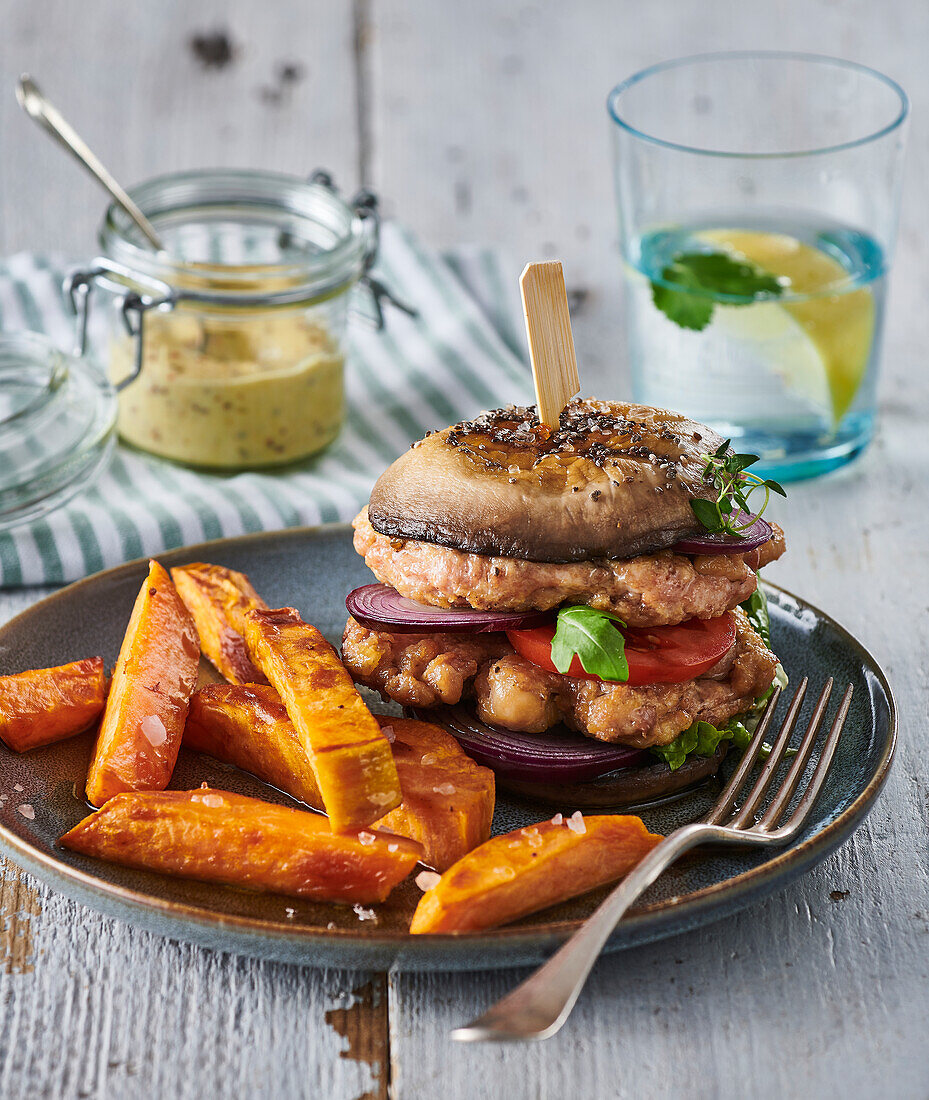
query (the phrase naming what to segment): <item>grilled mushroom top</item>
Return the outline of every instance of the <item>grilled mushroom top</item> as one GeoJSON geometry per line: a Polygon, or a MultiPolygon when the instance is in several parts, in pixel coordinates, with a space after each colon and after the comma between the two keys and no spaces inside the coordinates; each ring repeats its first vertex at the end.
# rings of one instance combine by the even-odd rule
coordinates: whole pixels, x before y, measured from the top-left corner
{"type": "Polygon", "coordinates": [[[390,537],[418,539],[470,552],[548,562],[630,557],[667,548],[683,537],[702,532],[689,504],[694,497],[715,498],[715,491],[704,479],[705,457],[724,442],[716,432],[681,415],[641,405],[581,399],[572,401],[561,414],[558,431],[541,425],[534,407],[506,407],[429,435],[396,460],[375,483],[367,512],[374,529],[390,537]]]}

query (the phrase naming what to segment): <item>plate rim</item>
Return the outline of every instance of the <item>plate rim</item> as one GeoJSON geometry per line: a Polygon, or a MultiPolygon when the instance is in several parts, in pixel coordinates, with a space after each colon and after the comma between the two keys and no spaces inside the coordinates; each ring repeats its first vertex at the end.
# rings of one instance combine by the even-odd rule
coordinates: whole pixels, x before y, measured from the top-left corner
{"type": "MultiPolygon", "coordinates": [[[[486,944],[539,947],[563,940],[582,926],[582,918],[555,921],[538,928],[515,924],[482,931],[413,935],[408,932],[338,928],[324,931],[314,927],[235,914],[221,914],[207,907],[174,901],[108,882],[45,853],[0,823],[0,848],[29,873],[47,883],[52,879],[64,893],[71,884],[81,891],[150,916],[157,914],[223,933],[248,935],[308,946],[341,941],[378,948],[479,948],[486,944]]],[[[763,585],[808,609],[827,622],[875,674],[888,702],[888,730],[875,771],[853,801],[822,830],[797,845],[789,846],[761,864],[675,900],[670,899],[631,909],[612,934],[627,932],[629,939],[654,939],[646,933],[670,922],[692,927],[704,913],[747,894],[768,894],[785,868],[796,866],[798,875],[836,848],[856,829],[872,807],[887,778],[895,755],[898,731],[898,711],[895,696],[883,668],[866,646],[828,613],[781,586],[763,579],[763,585]]],[[[163,562],[178,556],[204,560],[200,552],[231,546],[242,547],[269,542],[351,532],[353,526],[345,521],[222,537],[135,558],[74,581],[28,606],[0,627],[0,646],[9,630],[47,606],[64,600],[81,587],[143,568],[152,557],[163,562]]]]}

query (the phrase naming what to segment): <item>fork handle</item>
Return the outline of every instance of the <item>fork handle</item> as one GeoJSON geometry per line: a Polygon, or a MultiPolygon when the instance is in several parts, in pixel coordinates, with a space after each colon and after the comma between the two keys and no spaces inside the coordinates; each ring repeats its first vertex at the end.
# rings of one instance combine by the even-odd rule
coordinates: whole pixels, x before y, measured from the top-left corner
{"type": "Polygon", "coordinates": [[[471,1023],[452,1032],[452,1038],[462,1041],[544,1039],[558,1031],[568,1016],[593,966],[610,935],[625,912],[647,887],[684,852],[702,843],[731,840],[731,832],[716,826],[689,824],[672,832],[647,855],[617,886],[574,935],[544,964],[527,979],[471,1023]]]}

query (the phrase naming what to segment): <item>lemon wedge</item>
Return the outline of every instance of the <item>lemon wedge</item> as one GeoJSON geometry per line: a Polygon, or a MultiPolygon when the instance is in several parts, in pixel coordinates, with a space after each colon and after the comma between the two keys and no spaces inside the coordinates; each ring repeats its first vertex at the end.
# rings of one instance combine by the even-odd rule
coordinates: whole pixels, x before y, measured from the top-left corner
{"type": "Polygon", "coordinates": [[[770,301],[744,306],[718,306],[713,320],[739,341],[750,343],[792,394],[829,414],[835,427],[852,404],[868,365],[874,332],[874,298],[869,288],[848,289],[849,275],[839,262],[821,251],[788,235],[740,229],[701,230],[696,237],[739,258],[744,258],[770,274],[781,278],[787,294],[812,295],[803,301],[770,301]]]}

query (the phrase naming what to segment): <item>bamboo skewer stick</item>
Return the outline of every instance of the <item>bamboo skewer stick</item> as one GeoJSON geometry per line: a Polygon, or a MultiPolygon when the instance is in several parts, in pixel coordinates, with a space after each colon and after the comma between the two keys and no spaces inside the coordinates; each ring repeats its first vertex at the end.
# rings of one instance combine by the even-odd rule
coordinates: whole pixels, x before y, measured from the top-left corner
{"type": "Polygon", "coordinates": [[[561,411],[580,389],[574,344],[562,266],[560,262],[528,263],[519,279],[539,417],[541,422],[551,428],[558,428],[561,411]]]}

